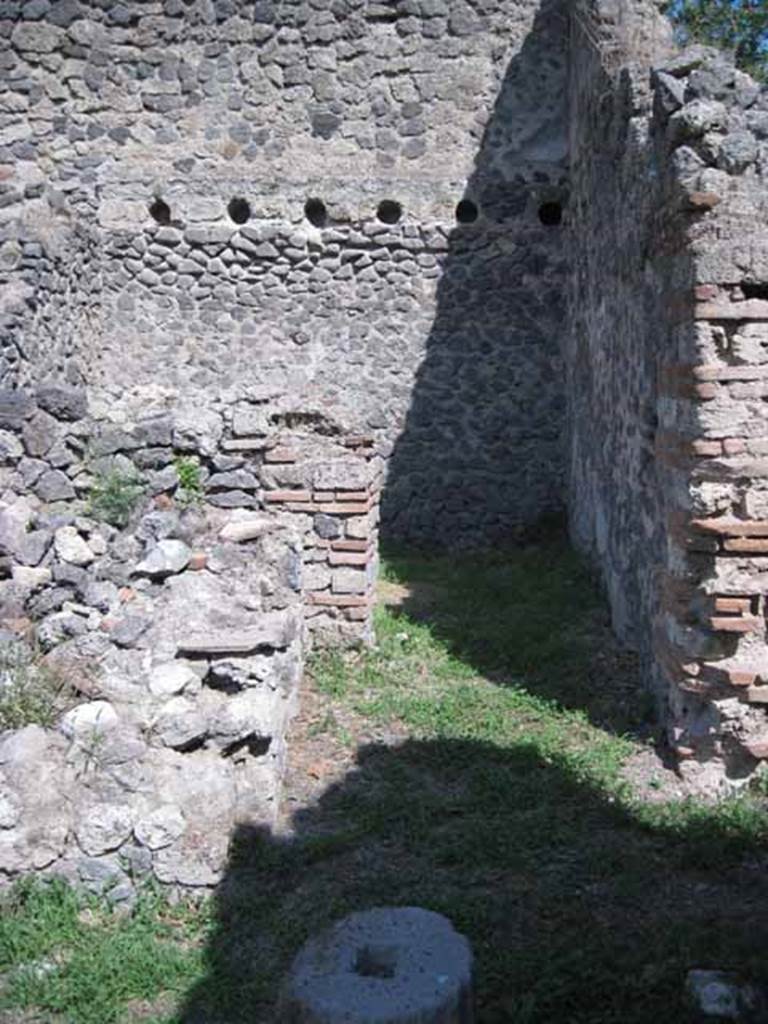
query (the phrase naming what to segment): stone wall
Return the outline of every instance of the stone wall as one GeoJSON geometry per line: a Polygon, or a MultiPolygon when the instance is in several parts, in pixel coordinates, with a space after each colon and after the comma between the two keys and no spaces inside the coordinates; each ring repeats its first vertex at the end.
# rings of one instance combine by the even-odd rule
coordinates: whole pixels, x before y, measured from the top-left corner
{"type": "Polygon", "coordinates": [[[573,181],[571,233],[573,271],[566,357],[570,418],[570,502],[573,539],[601,567],[619,633],[643,652],[646,676],[655,681],[668,736],[684,773],[704,789],[747,779],[768,751],[762,682],[766,676],[762,500],[762,347],[768,315],[768,265],[764,228],[768,199],[768,95],[719,52],[699,47],[672,55],[652,7],[634,6],[635,25],[626,25],[607,4],[582,4],[575,23],[571,89],[573,181]]]}
{"type": "Polygon", "coordinates": [[[225,868],[228,839],[236,823],[274,825],[284,763],[286,730],[296,704],[306,650],[313,641],[348,645],[371,642],[381,464],[368,437],[324,436],[295,427],[267,430],[259,403],[227,409],[219,404],[148,416],[122,428],[88,408],[87,389],[43,384],[33,393],[20,388],[0,392],[3,497],[0,506],[0,704],[31,700],[33,675],[66,687],[51,704],[49,728],[37,725],[0,734],[0,882],[32,867],[61,874],[120,899],[132,899],[136,878],[151,873],[162,883],[192,887],[213,885],[225,868]]]}
{"type": "Polygon", "coordinates": [[[8,3],[1,10],[2,74],[8,87],[0,101],[0,214],[2,266],[18,292],[5,335],[7,374],[22,383],[67,372],[117,421],[135,421],[137,409],[204,402],[223,389],[247,401],[250,388],[269,395],[271,417],[297,413],[331,418],[349,433],[371,434],[390,468],[383,515],[388,532],[421,541],[476,544],[562,506],[562,392],[558,347],[563,291],[561,229],[538,221],[541,204],[563,202],[567,192],[564,104],[566,22],[562,0],[411,0],[381,5],[360,0],[254,4],[236,0],[118,4],[69,0],[8,3]],[[19,239],[24,240],[23,266],[13,268],[19,239]]]}

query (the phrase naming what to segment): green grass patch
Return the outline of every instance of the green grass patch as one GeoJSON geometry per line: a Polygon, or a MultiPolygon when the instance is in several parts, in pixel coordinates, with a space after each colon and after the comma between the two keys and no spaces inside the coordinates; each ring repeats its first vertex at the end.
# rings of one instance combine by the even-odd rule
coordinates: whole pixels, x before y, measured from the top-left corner
{"type": "Polygon", "coordinates": [[[128,1011],[134,1001],[174,992],[175,1009],[150,1019],[165,1024],[269,1021],[280,980],[304,939],[350,911],[377,905],[422,905],[446,914],[468,935],[476,953],[479,1024],[645,1024],[653,1020],[692,1021],[682,997],[685,972],[694,967],[733,969],[768,980],[762,952],[768,939],[765,794],[752,794],[708,807],[694,801],[640,805],[622,779],[622,764],[638,747],[636,732],[647,725],[648,703],[639,697],[636,665],[611,641],[605,608],[585,570],[563,544],[552,540],[522,550],[448,558],[397,555],[386,562],[374,650],[317,654],[310,669],[322,697],[321,713],[307,736],[336,750],[357,743],[354,768],[315,803],[295,810],[291,839],[242,826],[233,838],[229,875],[218,896],[200,910],[172,908],[148,893],[132,916],[117,918],[98,908],[96,923],[81,923],[82,904],[64,887],[27,888],[3,917],[0,934],[5,1006],[38,1008],[69,1024],[139,1020],[128,1011]],[[43,959],[58,964],[49,974],[17,969],[43,959]],[[356,741],[357,730],[383,739],[356,741]]]}

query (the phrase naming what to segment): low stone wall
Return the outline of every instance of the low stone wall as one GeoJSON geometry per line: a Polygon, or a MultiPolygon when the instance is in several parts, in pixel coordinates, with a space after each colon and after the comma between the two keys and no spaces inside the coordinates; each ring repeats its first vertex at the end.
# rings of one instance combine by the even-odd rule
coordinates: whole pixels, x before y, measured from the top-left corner
{"type": "MultiPolygon", "coordinates": [[[[38,647],[45,670],[67,680],[67,708],[48,729],[38,725],[0,734],[0,880],[33,868],[53,872],[129,900],[137,877],[151,873],[163,884],[212,886],[224,871],[228,840],[235,823],[274,824],[284,761],[286,729],[296,704],[305,653],[312,642],[363,643],[370,641],[377,552],[379,463],[367,438],[311,434],[303,424],[272,430],[265,405],[148,411],[144,418],[99,419],[99,402],[79,389],[54,385],[0,393],[0,440],[5,458],[0,474],[0,637],[7,652],[23,640],[38,647]]],[[[16,685],[7,657],[0,688],[16,685]]]]}

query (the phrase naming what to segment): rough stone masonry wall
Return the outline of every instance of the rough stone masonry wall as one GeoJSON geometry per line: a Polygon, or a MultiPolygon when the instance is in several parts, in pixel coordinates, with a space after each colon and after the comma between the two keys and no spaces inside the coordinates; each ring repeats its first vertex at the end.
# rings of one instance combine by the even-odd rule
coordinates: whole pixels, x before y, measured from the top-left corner
{"type": "Polygon", "coordinates": [[[563,0],[401,0],[387,5],[360,0],[246,3],[242,0],[132,3],[2,0],[0,15],[0,272],[4,286],[3,357],[8,378],[26,385],[41,377],[87,384],[95,410],[119,423],[225,392],[236,402],[267,394],[271,427],[296,414],[339,424],[342,432],[372,436],[391,469],[383,508],[388,532],[425,541],[476,544],[560,507],[562,496],[562,388],[557,340],[563,305],[561,229],[538,222],[541,203],[565,199],[564,87],[566,25],[563,0]]]}
{"type": "Polygon", "coordinates": [[[284,764],[286,727],[295,708],[308,639],[344,644],[370,641],[376,558],[380,466],[369,438],[323,437],[297,430],[252,436],[256,405],[229,418],[212,408],[146,418],[123,428],[90,414],[85,389],[41,384],[33,394],[22,389],[0,391],[0,483],[0,700],[30,692],[22,677],[24,642],[40,651],[42,671],[68,683],[48,728],[34,725],[0,734],[0,883],[32,868],[68,877],[119,901],[133,899],[137,879],[150,874],[166,885],[197,887],[215,884],[225,867],[229,837],[236,824],[273,826],[284,764]],[[132,499],[105,506],[104,488],[119,479],[132,499]]]}
{"type": "Polygon", "coordinates": [[[572,63],[573,184],[572,231],[574,268],[567,358],[571,424],[571,503],[574,540],[602,566],[619,632],[636,643],[657,686],[669,737],[685,774],[706,789],[745,780],[768,754],[764,683],[768,676],[764,599],[766,535],[762,455],[765,417],[762,380],[768,316],[768,252],[765,229],[768,200],[768,95],[719,52],[699,48],[671,55],[652,7],[633,7],[635,25],[630,26],[605,5],[584,5],[577,12],[572,63]]]}
{"type": "Polygon", "coordinates": [[[479,543],[560,506],[562,401],[557,344],[562,304],[561,230],[540,222],[539,208],[566,199],[564,117],[565,25],[563,0],[410,0],[384,5],[356,0],[298,2],[2,0],[0,7],[0,397],[0,597],[6,645],[28,636],[76,683],[75,706],[49,730],[33,726],[1,737],[0,754],[0,872],[7,879],[30,867],[61,873],[129,900],[135,876],[151,872],[163,883],[197,886],[216,882],[233,822],[270,823],[278,793],[285,734],[308,637],[356,643],[370,638],[383,455],[390,467],[385,505],[389,532],[430,542],[479,543]],[[96,513],[99,490],[118,480],[140,482],[138,507],[115,526],[96,513]],[[197,493],[185,492],[182,468],[197,465],[197,493]]]}

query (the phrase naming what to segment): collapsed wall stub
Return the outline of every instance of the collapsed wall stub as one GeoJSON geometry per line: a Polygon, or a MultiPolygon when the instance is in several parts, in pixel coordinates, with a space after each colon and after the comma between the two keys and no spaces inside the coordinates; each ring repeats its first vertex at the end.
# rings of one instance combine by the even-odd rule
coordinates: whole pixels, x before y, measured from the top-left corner
{"type": "Polygon", "coordinates": [[[573,539],[601,566],[619,633],[641,648],[647,677],[655,681],[668,736],[684,774],[704,790],[747,779],[768,753],[764,683],[768,676],[764,601],[766,544],[762,455],[764,442],[763,351],[768,323],[768,251],[765,228],[768,205],[768,94],[719,52],[699,47],[677,54],[653,5],[621,5],[583,3],[573,23],[570,96],[572,173],[570,330],[565,338],[570,437],[570,507],[573,539]]]}

